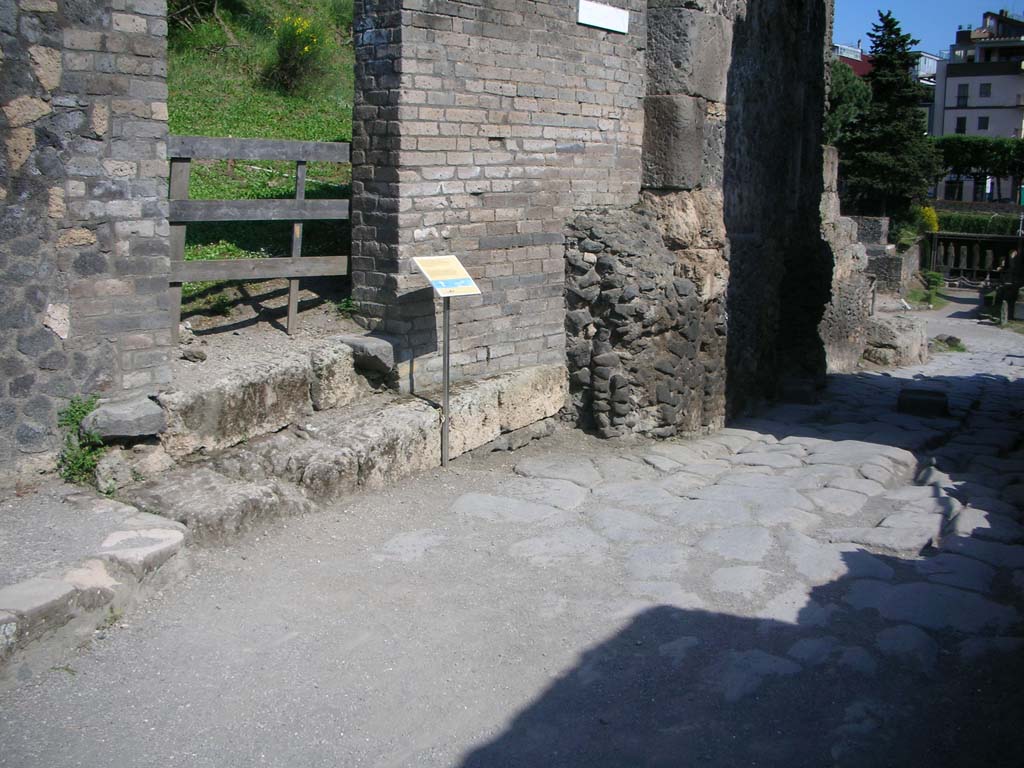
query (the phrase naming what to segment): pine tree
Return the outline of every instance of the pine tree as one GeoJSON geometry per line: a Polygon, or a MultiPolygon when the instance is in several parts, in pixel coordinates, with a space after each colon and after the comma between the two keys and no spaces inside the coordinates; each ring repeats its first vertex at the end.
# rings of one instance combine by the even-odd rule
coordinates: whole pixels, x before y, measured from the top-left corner
{"type": "Polygon", "coordinates": [[[828,144],[837,145],[845,140],[851,127],[870,105],[871,91],[866,82],[857,76],[850,66],[837,59],[831,63],[831,79],[828,98],[829,106],[824,125],[825,140],[828,144]]]}
{"type": "Polygon", "coordinates": [[[941,172],[940,156],[926,133],[926,121],[920,105],[927,92],[914,79],[911,72],[919,57],[910,50],[919,41],[904,33],[891,13],[879,11],[879,21],[868,36],[872,42],[873,69],[867,78],[872,94],[871,104],[850,127],[846,137],[839,142],[841,174],[845,182],[845,199],[849,207],[861,213],[896,216],[905,213],[914,201],[923,198],[929,186],[941,172]]]}

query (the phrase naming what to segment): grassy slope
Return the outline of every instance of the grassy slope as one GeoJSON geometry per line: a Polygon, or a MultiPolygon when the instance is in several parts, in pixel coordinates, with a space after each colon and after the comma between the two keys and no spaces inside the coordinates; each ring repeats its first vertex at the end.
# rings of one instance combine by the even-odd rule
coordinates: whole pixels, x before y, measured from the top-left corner
{"type": "MultiPolygon", "coordinates": [[[[220,15],[238,43],[234,45],[221,25],[215,20],[171,29],[169,57],[169,122],[171,134],[334,141],[350,141],[353,85],[353,55],[347,33],[332,19],[332,0],[308,0],[302,4],[282,0],[239,0],[221,7],[220,15]],[[262,73],[274,56],[273,22],[291,13],[314,18],[334,33],[328,54],[330,72],[321,82],[299,94],[286,94],[262,85],[262,73]]],[[[190,182],[190,196],[197,199],[284,198],[295,196],[293,163],[243,161],[231,162],[194,162],[190,182]]],[[[188,228],[186,259],[246,258],[290,255],[290,226],[286,223],[194,224],[188,228]]],[[[310,163],[307,174],[307,197],[347,197],[351,167],[325,163],[310,163]]],[[[347,225],[336,222],[306,224],[303,252],[308,255],[334,254],[347,251],[347,225]]],[[[185,285],[184,298],[195,306],[224,312],[229,305],[211,283],[185,285]]]]}

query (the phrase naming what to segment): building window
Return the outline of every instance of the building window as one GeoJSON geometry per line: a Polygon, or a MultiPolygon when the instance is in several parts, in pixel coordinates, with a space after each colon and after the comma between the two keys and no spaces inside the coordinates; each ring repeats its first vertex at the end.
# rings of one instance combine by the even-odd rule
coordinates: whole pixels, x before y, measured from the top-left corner
{"type": "Polygon", "coordinates": [[[963,190],[963,183],[960,179],[956,181],[946,181],[945,184],[943,199],[958,201],[962,200],[963,190]]]}
{"type": "Polygon", "coordinates": [[[989,116],[979,116],[977,122],[977,129],[980,131],[987,131],[989,128],[989,116]]]}
{"type": "Polygon", "coordinates": [[[991,97],[992,87],[992,83],[981,83],[979,87],[979,97],[991,97]]]}
{"type": "Polygon", "coordinates": [[[960,134],[966,134],[967,117],[957,117],[956,122],[955,133],[960,134]]]}
{"type": "Polygon", "coordinates": [[[957,85],[957,107],[966,107],[968,103],[969,93],[969,84],[965,83],[962,83],[957,85]]]}

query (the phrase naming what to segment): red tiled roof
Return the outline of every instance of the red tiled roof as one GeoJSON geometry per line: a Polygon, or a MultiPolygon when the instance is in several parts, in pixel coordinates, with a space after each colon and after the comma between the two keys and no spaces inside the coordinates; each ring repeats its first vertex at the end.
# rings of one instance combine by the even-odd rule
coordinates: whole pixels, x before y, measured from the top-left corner
{"type": "Polygon", "coordinates": [[[839,60],[850,66],[858,77],[864,77],[873,70],[872,58],[869,55],[860,60],[840,56],[839,60]]]}

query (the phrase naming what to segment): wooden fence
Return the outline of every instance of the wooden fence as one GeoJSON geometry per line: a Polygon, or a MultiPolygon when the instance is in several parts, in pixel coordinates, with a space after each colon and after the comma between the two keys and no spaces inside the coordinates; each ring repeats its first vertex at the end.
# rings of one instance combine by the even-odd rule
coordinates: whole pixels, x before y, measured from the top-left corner
{"type": "Polygon", "coordinates": [[[344,255],[324,257],[301,257],[303,221],[349,219],[349,201],[345,199],[305,200],[306,166],[308,162],[349,163],[351,146],[347,143],[171,136],[168,143],[170,166],[169,212],[171,253],[171,296],[175,335],[180,321],[182,283],[195,281],[289,279],[287,333],[293,333],[297,326],[299,279],[305,277],[331,276],[348,274],[348,257],[344,255]],[[229,160],[295,161],[296,165],[296,191],[294,199],[228,200],[191,200],[188,195],[192,159],[229,160]],[[184,261],[186,229],[188,223],[226,221],[292,221],[291,257],[228,260],[184,261]]]}
{"type": "Polygon", "coordinates": [[[934,232],[930,240],[930,267],[932,271],[942,273],[947,281],[967,286],[978,287],[1002,282],[1009,277],[1011,268],[1021,251],[1022,237],[1012,236],[941,232],[934,232]]]}

